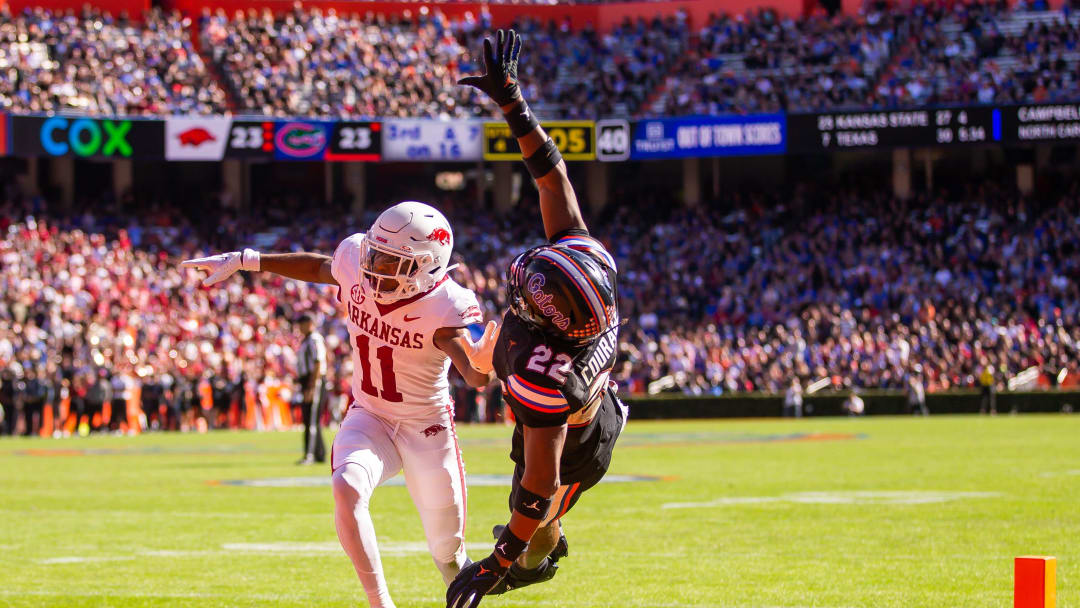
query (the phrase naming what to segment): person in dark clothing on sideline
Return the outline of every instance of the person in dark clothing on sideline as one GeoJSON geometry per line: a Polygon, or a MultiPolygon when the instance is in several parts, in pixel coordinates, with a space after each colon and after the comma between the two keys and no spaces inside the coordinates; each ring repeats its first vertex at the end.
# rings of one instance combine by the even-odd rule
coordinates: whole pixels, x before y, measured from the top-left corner
{"type": "Polygon", "coordinates": [[[210,428],[217,428],[220,426],[228,426],[229,422],[228,417],[232,393],[228,375],[228,370],[226,365],[222,364],[218,372],[211,377],[210,381],[213,406],[212,412],[208,416],[208,421],[210,428]]]}
{"type": "Polygon", "coordinates": [[[96,377],[88,388],[85,399],[86,407],[86,414],[89,420],[90,430],[98,430],[102,423],[101,416],[104,403],[112,401],[112,387],[106,368],[98,368],[96,377]],[[95,415],[99,417],[95,423],[95,415]]]}
{"type": "Polygon", "coordinates": [[[47,394],[46,382],[44,376],[44,370],[41,366],[35,367],[27,366],[23,402],[23,417],[24,423],[22,435],[27,436],[36,434],[40,429],[42,414],[47,394]]]}
{"type": "Polygon", "coordinates": [[[14,431],[16,413],[15,406],[14,373],[9,369],[5,368],[0,374],[0,434],[12,435],[14,431]]]}
{"type": "Polygon", "coordinates": [[[46,394],[43,409],[43,422],[45,408],[48,408],[51,414],[52,422],[52,427],[47,429],[48,433],[56,438],[58,430],[62,428],[63,422],[60,416],[60,403],[62,399],[63,380],[59,370],[54,362],[49,362],[45,370],[44,382],[46,389],[46,394]]]}
{"type": "Polygon", "coordinates": [[[310,464],[325,461],[326,456],[320,421],[322,403],[324,399],[324,379],[326,372],[326,350],[323,336],[315,331],[313,318],[305,313],[298,320],[300,332],[304,336],[297,357],[298,382],[301,392],[301,406],[304,423],[303,445],[304,453],[298,464],[310,464]]]}
{"type": "Polygon", "coordinates": [[[156,430],[163,427],[163,423],[161,419],[160,408],[162,401],[163,388],[159,378],[155,375],[149,375],[143,383],[140,395],[141,407],[146,420],[146,424],[147,428],[156,430]]]}

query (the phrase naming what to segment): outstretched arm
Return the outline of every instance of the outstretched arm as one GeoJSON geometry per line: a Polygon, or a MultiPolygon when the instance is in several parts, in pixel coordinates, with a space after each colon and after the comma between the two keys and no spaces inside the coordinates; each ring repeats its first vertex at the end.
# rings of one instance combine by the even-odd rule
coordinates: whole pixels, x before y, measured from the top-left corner
{"type": "Polygon", "coordinates": [[[302,281],[334,285],[338,285],[331,273],[332,258],[321,254],[301,252],[297,253],[269,254],[262,254],[251,249],[245,249],[240,252],[230,252],[207,257],[181,261],[182,267],[206,270],[210,273],[203,281],[204,285],[209,286],[221,282],[239,270],[252,271],[266,271],[302,281]]]}
{"type": "Polygon", "coordinates": [[[544,131],[524,100],[517,82],[517,70],[521,39],[514,30],[498,30],[494,47],[490,39],[484,39],[485,74],[461,79],[458,83],[472,86],[484,92],[498,104],[518,142],[527,167],[536,181],[540,195],[541,210],[546,236],[550,238],[568,229],[586,229],[575,192],[567,176],[566,165],[556,147],[544,131]]]}
{"type": "MultiPolygon", "coordinates": [[[[565,161],[559,158],[558,163],[546,174],[535,178],[538,189],[542,217],[546,236],[550,239],[560,233],[573,228],[588,229],[582,217],[576,194],[568,178],[565,161]]],[[[538,124],[531,132],[517,139],[521,148],[523,159],[527,159],[539,151],[550,138],[538,124]]],[[[509,114],[526,102],[522,101],[503,108],[505,114],[509,114]]]]}
{"type": "Polygon", "coordinates": [[[486,387],[495,377],[490,365],[486,369],[482,369],[473,362],[470,354],[476,350],[476,345],[470,338],[468,330],[464,328],[443,327],[436,330],[433,336],[434,345],[447,354],[455,367],[470,387],[477,388],[486,387]]]}
{"type": "Polygon", "coordinates": [[[303,281],[334,285],[338,284],[331,274],[332,257],[321,254],[302,252],[296,253],[270,254],[261,255],[261,270],[303,281]]]}
{"type": "MultiPolygon", "coordinates": [[[[560,487],[559,466],[568,428],[566,424],[555,427],[535,427],[523,426],[525,461],[525,468],[520,484],[521,488],[549,502],[560,487]]],[[[524,510],[514,509],[507,527],[516,537],[528,543],[546,516],[548,512],[525,513],[524,510]]],[[[496,553],[501,564],[507,567],[514,561],[496,553]]]]}

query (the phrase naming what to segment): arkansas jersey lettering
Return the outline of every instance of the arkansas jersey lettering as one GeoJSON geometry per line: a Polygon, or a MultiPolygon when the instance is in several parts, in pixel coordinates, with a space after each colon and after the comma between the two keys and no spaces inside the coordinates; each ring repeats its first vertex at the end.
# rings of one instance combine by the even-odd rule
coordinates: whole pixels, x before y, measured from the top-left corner
{"type": "MultiPolygon", "coordinates": [[[[357,406],[390,420],[427,418],[437,414],[441,416],[452,402],[447,374],[451,363],[449,356],[434,344],[432,337],[440,328],[457,328],[469,324],[462,322],[462,314],[473,308],[481,310],[475,294],[458,284],[450,277],[445,277],[428,292],[395,303],[391,306],[381,306],[371,298],[370,287],[364,284],[361,264],[365,235],[359,232],[342,241],[335,252],[331,265],[331,274],[341,287],[342,312],[346,318],[352,361],[351,395],[357,406]]],[[[439,430],[429,422],[420,430],[433,439],[449,433],[448,429],[439,430]]]]}
{"type": "Polygon", "coordinates": [[[408,331],[388,324],[349,301],[348,308],[349,319],[354,323],[364,332],[393,346],[414,349],[423,349],[423,334],[408,331]]]}

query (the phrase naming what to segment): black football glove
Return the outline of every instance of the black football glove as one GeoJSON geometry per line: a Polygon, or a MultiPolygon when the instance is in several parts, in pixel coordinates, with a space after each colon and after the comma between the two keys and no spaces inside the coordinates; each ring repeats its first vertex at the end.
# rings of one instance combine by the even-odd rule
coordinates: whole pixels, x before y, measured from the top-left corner
{"type": "Polygon", "coordinates": [[[458,84],[474,87],[487,94],[500,108],[522,98],[517,78],[518,58],[521,47],[521,39],[513,29],[506,32],[500,28],[496,35],[496,41],[494,50],[490,38],[485,38],[483,43],[485,72],[482,76],[471,76],[460,79],[458,84]]]}
{"type": "Polygon", "coordinates": [[[506,574],[507,569],[502,567],[495,556],[492,554],[478,562],[474,562],[463,568],[451,583],[446,594],[447,603],[445,608],[477,608],[483,596],[493,589],[506,574]]]}

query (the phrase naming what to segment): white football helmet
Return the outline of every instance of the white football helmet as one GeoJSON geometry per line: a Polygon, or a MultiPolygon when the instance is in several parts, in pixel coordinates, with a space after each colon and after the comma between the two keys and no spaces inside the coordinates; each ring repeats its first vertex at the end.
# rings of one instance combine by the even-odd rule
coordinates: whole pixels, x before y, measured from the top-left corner
{"type": "Polygon", "coordinates": [[[450,225],[441,212],[426,204],[414,201],[405,201],[390,207],[379,216],[364,237],[362,244],[360,266],[366,285],[377,302],[385,304],[426,292],[433,288],[447,273],[453,244],[453,237],[450,225]]]}

